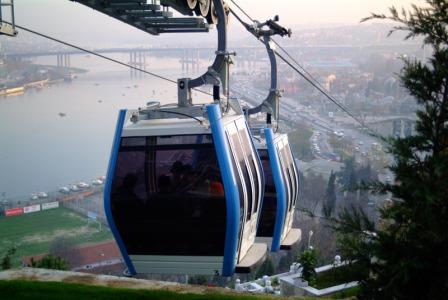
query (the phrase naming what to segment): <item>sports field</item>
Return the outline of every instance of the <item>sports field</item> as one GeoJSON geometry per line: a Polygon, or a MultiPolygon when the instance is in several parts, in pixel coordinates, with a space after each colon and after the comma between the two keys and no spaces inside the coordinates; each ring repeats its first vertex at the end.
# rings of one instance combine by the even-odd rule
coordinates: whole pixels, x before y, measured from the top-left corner
{"type": "Polygon", "coordinates": [[[100,232],[98,223],[88,223],[87,219],[79,215],[68,209],[60,207],[61,208],[54,209],[11,217],[0,217],[0,257],[2,257],[8,248],[16,245],[17,251],[13,258],[13,265],[16,266],[20,265],[20,258],[24,256],[28,256],[40,254],[48,252],[51,244],[54,239],[60,237],[70,238],[74,244],[79,245],[86,243],[94,243],[108,240],[113,238],[109,229],[103,225],[100,232]]]}

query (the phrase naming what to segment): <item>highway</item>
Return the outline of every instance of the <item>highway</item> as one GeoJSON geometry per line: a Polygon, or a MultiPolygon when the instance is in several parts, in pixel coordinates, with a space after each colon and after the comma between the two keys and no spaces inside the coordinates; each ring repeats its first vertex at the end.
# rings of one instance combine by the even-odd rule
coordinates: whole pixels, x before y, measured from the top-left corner
{"type": "MultiPolygon", "coordinates": [[[[299,104],[293,99],[286,97],[282,97],[280,101],[281,105],[280,112],[281,119],[286,120],[293,123],[304,122],[313,129],[313,135],[310,140],[314,155],[318,158],[330,160],[334,160],[336,156],[328,142],[330,135],[336,132],[348,143],[352,143],[358,147],[357,153],[361,154],[369,152],[373,143],[378,143],[376,138],[357,129],[345,127],[333,121],[329,118],[319,116],[317,112],[310,108],[303,105],[299,104]]],[[[265,98],[268,92],[254,87],[249,79],[240,78],[231,85],[231,93],[246,102],[253,106],[261,103],[265,98]]],[[[362,155],[356,155],[358,162],[362,162],[362,155]]]]}

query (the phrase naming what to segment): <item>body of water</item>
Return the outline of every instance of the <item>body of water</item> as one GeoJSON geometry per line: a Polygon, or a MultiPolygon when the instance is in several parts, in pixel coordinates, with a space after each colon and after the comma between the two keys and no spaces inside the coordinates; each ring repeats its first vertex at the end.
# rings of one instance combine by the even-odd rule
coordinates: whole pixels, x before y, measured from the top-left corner
{"type": "MultiPolygon", "coordinates": [[[[63,82],[45,87],[39,90],[30,90],[22,95],[0,98],[0,198],[19,198],[40,191],[46,192],[81,181],[89,182],[94,178],[105,175],[107,167],[118,111],[124,108],[135,108],[144,106],[147,101],[156,100],[163,104],[177,102],[177,92],[176,85],[147,75],[131,79],[129,69],[89,56],[71,56],[71,66],[87,69],[89,73],[81,74],[70,83],[63,82]],[[67,114],[62,118],[59,113],[67,114]]],[[[177,59],[158,59],[150,56],[147,60],[147,69],[175,80],[182,76],[181,67],[177,59]]],[[[43,57],[34,62],[41,64],[55,64],[57,57],[43,57]]],[[[117,55],[113,57],[127,63],[129,54],[117,55]]],[[[201,71],[206,69],[207,62],[204,62],[201,71]]],[[[190,78],[197,74],[189,74],[190,78]]]]}

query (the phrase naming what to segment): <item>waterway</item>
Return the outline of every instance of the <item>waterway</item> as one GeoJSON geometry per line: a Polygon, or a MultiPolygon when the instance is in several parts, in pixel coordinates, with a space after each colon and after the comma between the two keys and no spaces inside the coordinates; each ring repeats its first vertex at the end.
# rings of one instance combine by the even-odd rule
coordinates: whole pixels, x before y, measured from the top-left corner
{"type": "MultiPolygon", "coordinates": [[[[81,74],[71,82],[63,82],[36,90],[30,90],[22,95],[0,98],[0,200],[28,197],[30,193],[41,191],[46,192],[81,181],[89,182],[94,178],[105,175],[117,116],[119,109],[143,107],[147,101],[156,100],[164,104],[178,101],[176,85],[147,75],[137,78],[131,78],[129,69],[91,56],[78,55],[71,58],[71,66],[88,70],[86,74],[81,74]],[[61,118],[60,113],[66,114],[61,118]]],[[[147,61],[147,69],[173,79],[184,76],[178,60],[149,57],[147,61]]],[[[56,57],[43,57],[34,61],[40,64],[56,64],[56,57]]],[[[117,54],[111,56],[124,62],[128,62],[129,54],[117,54]]],[[[204,71],[209,62],[203,62],[200,69],[204,71]]],[[[191,78],[197,74],[187,74],[191,78]]]]}

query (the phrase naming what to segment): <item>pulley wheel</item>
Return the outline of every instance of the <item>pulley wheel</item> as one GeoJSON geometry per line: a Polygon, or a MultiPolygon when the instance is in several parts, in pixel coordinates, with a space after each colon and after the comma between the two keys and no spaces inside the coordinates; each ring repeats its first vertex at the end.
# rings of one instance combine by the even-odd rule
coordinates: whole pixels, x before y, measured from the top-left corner
{"type": "Polygon", "coordinates": [[[196,7],[196,14],[206,18],[209,13],[212,0],[196,0],[198,1],[198,5],[196,7]]]}
{"type": "MultiPolygon", "coordinates": [[[[206,18],[209,24],[218,24],[219,18],[216,12],[215,6],[212,0],[211,2],[210,11],[206,18]]],[[[226,2],[223,2],[224,6],[224,9],[226,17],[226,24],[228,24],[229,20],[228,16],[230,12],[230,8],[226,2]]]]}
{"type": "Polygon", "coordinates": [[[188,7],[192,10],[195,10],[196,6],[197,6],[198,0],[187,0],[188,7]]]}

